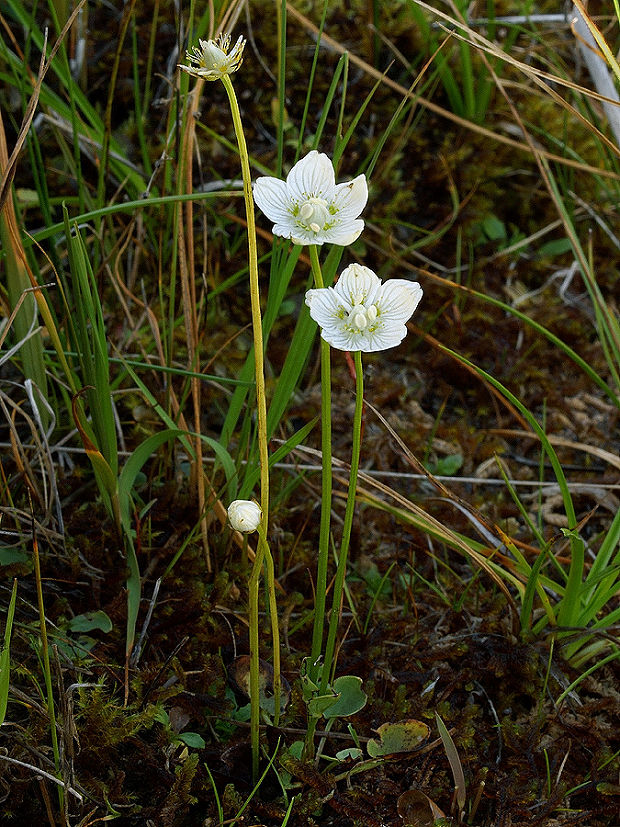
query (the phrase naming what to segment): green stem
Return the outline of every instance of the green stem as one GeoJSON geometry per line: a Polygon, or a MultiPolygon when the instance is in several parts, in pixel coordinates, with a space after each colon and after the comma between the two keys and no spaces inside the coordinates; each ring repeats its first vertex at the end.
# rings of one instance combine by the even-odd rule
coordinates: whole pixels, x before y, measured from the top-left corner
{"type": "MultiPolygon", "coordinates": [[[[264,351],[259,289],[257,245],[254,206],[249,158],[240,112],[232,81],[227,74],[221,78],[229,100],[241,165],[247,225],[249,261],[249,277],[254,346],[255,373],[256,379],[257,429],[260,469],[260,501],[262,512],[260,539],[250,580],[250,610],[255,612],[255,627],[250,637],[250,657],[255,659],[258,669],[258,584],[263,558],[271,559],[266,540],[269,514],[269,477],[267,435],[267,422],[264,371],[264,351]]],[[[259,698],[256,682],[251,697],[251,730],[253,773],[255,779],[258,771],[259,741],[259,698]]],[[[276,718],[279,718],[280,701],[279,646],[277,637],[273,640],[274,654],[274,697],[276,718]]],[[[275,585],[273,575],[273,560],[267,564],[267,573],[270,602],[275,608],[275,585]]],[[[277,613],[272,610],[273,620],[277,631],[277,613]]]]}
{"type": "Polygon", "coordinates": [[[334,586],[328,636],[325,653],[325,659],[321,677],[320,690],[323,695],[326,691],[335,665],[333,661],[338,627],[340,616],[342,595],[346,571],[348,554],[354,511],[361,442],[361,433],[363,402],[363,376],[361,352],[354,352],[356,379],[356,399],[352,433],[353,438],[348,493],[344,521],[340,552],[334,586]]]}
{"type": "Polygon", "coordinates": [[[256,232],[252,183],[248,153],[239,108],[232,83],[228,75],[222,75],[222,81],[228,95],[239,152],[242,171],[243,186],[248,234],[249,276],[254,345],[258,428],[259,455],[261,472],[261,506],[263,514],[261,523],[266,538],[269,512],[269,477],[267,439],[265,386],[264,373],[264,351],[260,302],[256,232]]]}
{"type": "Polygon", "coordinates": [[[273,557],[266,538],[265,537],[264,544],[265,551],[264,558],[267,577],[269,609],[273,647],[273,677],[274,715],[273,724],[275,727],[279,726],[279,722],[281,707],[281,678],[280,655],[279,630],[277,608],[275,589],[275,574],[273,557]]]}
{"type": "Polygon", "coordinates": [[[249,621],[250,678],[250,691],[251,713],[250,723],[252,762],[252,777],[254,781],[258,777],[259,763],[260,688],[259,683],[259,584],[264,556],[265,543],[260,537],[248,585],[249,621]]]}
{"type": "MultiPolygon", "coordinates": [[[[331,434],[331,386],[330,347],[321,337],[320,342],[321,368],[321,395],[322,399],[321,416],[322,484],[322,495],[316,589],[314,620],[310,665],[308,673],[312,680],[317,681],[320,669],[319,659],[322,651],[324,631],[330,532],[330,523],[332,500],[332,457],[331,434]]],[[[310,245],[309,251],[316,288],[323,288],[324,284],[316,245],[310,245]]]]}
{"type": "Polygon", "coordinates": [[[249,581],[249,628],[251,716],[250,720],[252,759],[252,772],[253,780],[258,779],[259,765],[260,721],[260,661],[259,638],[259,586],[261,573],[264,561],[268,572],[269,601],[273,642],[273,684],[275,709],[274,714],[274,726],[279,726],[281,680],[280,675],[280,654],[277,609],[275,601],[275,589],[270,586],[273,581],[273,560],[262,525],[257,528],[259,536],[259,542],[249,581]]]}

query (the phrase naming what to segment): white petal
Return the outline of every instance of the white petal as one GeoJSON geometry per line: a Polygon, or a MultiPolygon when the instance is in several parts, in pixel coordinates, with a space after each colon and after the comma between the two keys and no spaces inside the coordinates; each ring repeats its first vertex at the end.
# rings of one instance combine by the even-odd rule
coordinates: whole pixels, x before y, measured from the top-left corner
{"type": "Polygon", "coordinates": [[[357,218],[365,207],[368,199],[368,188],[365,175],[361,174],[352,181],[336,185],[332,202],[333,206],[337,209],[337,213],[339,218],[344,221],[357,218]]]}
{"type": "Polygon", "coordinates": [[[356,264],[352,264],[342,272],[334,289],[340,297],[344,298],[350,305],[364,303],[369,304],[373,303],[373,299],[381,284],[379,277],[370,269],[362,265],[356,264]]]}
{"type": "Polygon", "coordinates": [[[314,243],[329,243],[336,244],[340,246],[347,246],[355,241],[364,229],[364,221],[360,219],[348,220],[344,222],[339,222],[329,229],[318,233],[322,241],[314,243]]]}
{"type": "Polygon", "coordinates": [[[312,244],[322,245],[324,243],[324,239],[316,234],[312,231],[300,226],[296,223],[294,223],[290,237],[295,244],[304,245],[306,246],[312,244]]]}
{"type": "Polygon", "coordinates": [[[262,511],[260,507],[256,502],[247,500],[235,500],[228,506],[228,515],[231,526],[236,530],[246,533],[255,531],[260,524],[262,516],[262,511]]]}
{"type": "Polygon", "coordinates": [[[253,191],[254,201],[265,215],[271,220],[277,223],[286,223],[293,220],[289,210],[291,205],[285,182],[275,177],[264,176],[258,178],[253,186],[253,191]]]}
{"type": "Polygon", "coordinates": [[[325,330],[338,330],[343,326],[344,322],[342,315],[346,316],[350,310],[350,306],[346,306],[333,288],[319,288],[308,290],[305,297],[305,302],[309,308],[311,317],[325,330]]]}
{"type": "Polygon", "coordinates": [[[287,177],[286,184],[288,188],[290,197],[295,200],[305,200],[310,197],[324,198],[329,195],[329,201],[335,184],[335,174],[332,162],[325,154],[313,150],[296,164],[292,168],[287,177]]]}
{"type": "Polygon", "coordinates": [[[382,319],[404,323],[409,319],[417,307],[423,295],[422,289],[419,283],[401,279],[390,279],[383,284],[376,297],[376,302],[382,319]]]}
{"type": "Polygon", "coordinates": [[[295,226],[293,220],[286,222],[276,223],[272,228],[273,235],[274,235],[293,240],[294,243],[298,244],[306,244],[311,242],[305,242],[299,241],[294,238],[294,235],[297,229],[295,226]]]}
{"type": "Polygon", "coordinates": [[[367,347],[362,349],[366,352],[375,352],[385,350],[397,346],[405,337],[407,333],[407,329],[403,323],[391,321],[386,322],[382,320],[373,330],[369,335],[367,347]]]}
{"type": "Polygon", "coordinates": [[[359,334],[353,334],[347,331],[335,328],[324,328],[321,332],[321,336],[330,346],[339,350],[352,352],[363,349],[364,337],[359,334]]]}
{"type": "Polygon", "coordinates": [[[242,34],[236,42],[229,54],[230,59],[234,58],[236,60],[240,57],[243,52],[245,46],[246,40],[242,34]]]}
{"type": "Polygon", "coordinates": [[[219,67],[226,61],[226,54],[213,40],[205,41],[199,40],[202,51],[202,54],[204,62],[204,68],[209,69],[219,67]]]}

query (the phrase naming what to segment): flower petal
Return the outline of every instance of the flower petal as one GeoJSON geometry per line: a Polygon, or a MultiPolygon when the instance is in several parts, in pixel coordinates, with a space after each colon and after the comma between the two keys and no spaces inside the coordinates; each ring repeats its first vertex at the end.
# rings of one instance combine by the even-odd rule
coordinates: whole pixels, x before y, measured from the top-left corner
{"type": "Polygon", "coordinates": [[[361,174],[351,181],[336,185],[332,202],[332,205],[336,208],[338,217],[343,221],[357,218],[365,207],[368,199],[368,188],[365,175],[361,174]]]}
{"type": "Polygon", "coordinates": [[[348,220],[344,222],[338,222],[332,227],[327,230],[319,232],[316,237],[321,239],[317,240],[313,243],[330,243],[342,246],[347,246],[355,241],[364,229],[364,221],[360,219],[348,220]]]}
{"type": "Polygon", "coordinates": [[[322,198],[331,197],[332,191],[335,185],[335,174],[332,162],[326,154],[313,150],[295,164],[287,176],[286,183],[291,199],[295,201],[306,200],[311,197],[322,198]]]}
{"type": "Polygon", "coordinates": [[[300,241],[293,237],[297,228],[291,223],[282,223],[276,223],[272,228],[273,235],[292,240],[296,244],[307,244],[312,243],[307,241],[300,241]]]}
{"type": "Polygon", "coordinates": [[[215,41],[211,40],[207,41],[199,40],[202,51],[202,63],[201,67],[209,70],[219,68],[226,60],[226,54],[224,50],[217,45],[215,41]]]}
{"type": "Polygon", "coordinates": [[[334,289],[338,295],[347,301],[351,307],[355,304],[372,304],[374,296],[381,285],[381,281],[377,275],[370,269],[362,265],[354,263],[348,267],[342,272],[334,289]]]}
{"type": "Polygon", "coordinates": [[[325,328],[321,330],[321,336],[330,346],[339,350],[352,352],[363,350],[367,339],[361,334],[337,328],[325,328]]]}
{"type": "Polygon", "coordinates": [[[305,303],[309,308],[311,317],[322,328],[326,330],[337,330],[341,328],[351,308],[343,302],[340,296],[336,293],[335,288],[325,288],[311,289],[306,292],[305,303]]]}
{"type": "Polygon", "coordinates": [[[373,326],[372,331],[367,333],[367,345],[361,349],[365,352],[375,352],[385,350],[397,346],[405,337],[407,333],[407,329],[403,323],[380,319],[377,324],[373,326]]]}
{"type": "Polygon", "coordinates": [[[258,178],[253,186],[254,201],[265,215],[271,220],[277,223],[293,224],[287,187],[285,182],[275,177],[265,176],[258,178]]]}
{"type": "Polygon", "coordinates": [[[422,289],[419,283],[401,279],[389,279],[382,285],[375,299],[380,314],[382,319],[404,323],[409,319],[417,307],[423,295],[422,289]]]}
{"type": "Polygon", "coordinates": [[[306,246],[312,244],[322,245],[324,243],[323,234],[317,234],[297,224],[294,224],[293,228],[289,237],[290,237],[293,243],[306,246]]]}

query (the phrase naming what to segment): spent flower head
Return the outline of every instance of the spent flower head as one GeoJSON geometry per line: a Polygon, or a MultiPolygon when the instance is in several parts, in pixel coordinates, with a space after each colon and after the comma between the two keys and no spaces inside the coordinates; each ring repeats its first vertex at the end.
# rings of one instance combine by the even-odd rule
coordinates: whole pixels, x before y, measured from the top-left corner
{"type": "Polygon", "coordinates": [[[272,231],[276,235],[291,239],[294,243],[304,245],[330,243],[345,246],[356,240],[364,228],[364,221],[358,218],[368,200],[368,189],[365,175],[361,174],[351,181],[336,185],[334,166],[326,154],[313,150],[292,167],[285,181],[274,177],[259,177],[255,183],[253,191],[256,204],[271,221],[275,222],[272,231]]]}
{"type": "Polygon", "coordinates": [[[398,345],[407,333],[405,323],[411,317],[423,295],[422,289],[419,283],[401,279],[390,279],[384,282],[370,269],[358,264],[352,264],[343,271],[334,287],[307,290],[305,300],[313,319],[321,326],[321,337],[333,347],[340,350],[370,352],[384,350],[398,345]]]}
{"type": "Polygon", "coordinates": [[[209,81],[215,81],[238,70],[242,62],[245,43],[245,38],[241,35],[231,50],[229,52],[230,42],[230,34],[220,34],[216,41],[212,40],[199,40],[199,46],[194,46],[185,53],[190,65],[178,65],[181,69],[196,77],[200,77],[209,81]]]}
{"type": "Polygon", "coordinates": [[[262,516],[262,510],[258,504],[251,500],[235,500],[228,506],[228,518],[231,525],[234,529],[243,533],[247,533],[255,531],[260,524],[262,516]]]}

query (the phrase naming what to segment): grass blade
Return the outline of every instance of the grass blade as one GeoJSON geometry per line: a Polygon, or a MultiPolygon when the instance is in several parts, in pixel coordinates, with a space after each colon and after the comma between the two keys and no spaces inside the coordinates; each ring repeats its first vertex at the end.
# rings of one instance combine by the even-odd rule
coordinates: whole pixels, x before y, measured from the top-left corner
{"type": "Polygon", "coordinates": [[[8,698],[10,681],[10,647],[12,628],[15,610],[17,591],[17,579],[14,579],[5,625],[4,640],[2,651],[0,655],[0,727],[5,719],[8,702],[8,698]]]}
{"type": "Polygon", "coordinates": [[[466,802],[466,787],[464,773],[458,752],[451,736],[443,721],[436,711],[435,716],[438,729],[451,769],[453,776],[459,813],[463,813],[466,802]]]}

